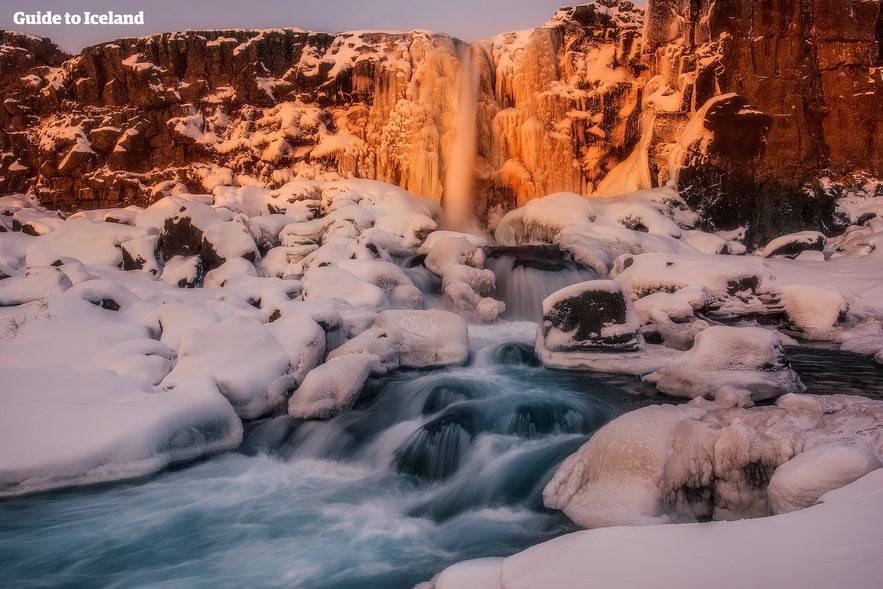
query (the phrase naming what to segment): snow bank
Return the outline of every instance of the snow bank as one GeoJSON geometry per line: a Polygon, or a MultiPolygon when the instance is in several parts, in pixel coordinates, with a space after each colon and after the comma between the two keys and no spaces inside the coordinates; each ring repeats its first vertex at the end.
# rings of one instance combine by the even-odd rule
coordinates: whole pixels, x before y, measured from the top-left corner
{"type": "Polygon", "coordinates": [[[190,377],[179,380],[174,388],[156,388],[137,380],[106,373],[90,373],[54,368],[4,368],[0,418],[0,497],[56,488],[133,478],[153,472],[171,463],[192,459],[207,454],[236,448],[241,441],[242,427],[239,419],[209,377],[190,377]]]}
{"type": "MultiPolygon", "coordinates": [[[[883,454],[883,402],[839,395],[819,396],[790,394],[780,398],[776,406],[731,408],[699,399],[680,406],[651,406],[623,415],[599,430],[579,451],[564,461],[543,493],[546,506],[562,510],[581,527],[666,523],[708,518],[723,519],[764,516],[770,512],[767,486],[778,470],[803,453],[821,447],[843,445],[865,446],[878,460],[883,454]]],[[[779,502],[789,488],[798,488],[798,497],[806,497],[813,488],[825,490],[845,485],[873,466],[873,460],[851,457],[851,463],[829,470],[825,466],[834,455],[827,451],[820,456],[812,454],[782,471],[782,482],[772,491],[779,502]]]]}
{"type": "Polygon", "coordinates": [[[702,331],[696,335],[693,347],[684,355],[672,361],[659,370],[645,376],[644,380],[655,383],[658,390],[669,395],[692,398],[702,396],[712,399],[721,387],[727,386],[748,391],[753,401],[765,399],[792,392],[803,392],[805,388],[798,376],[791,368],[775,332],[764,328],[713,326],[702,331]]]}
{"type": "Polygon", "coordinates": [[[722,589],[743,589],[747,587],[777,587],[783,589],[801,589],[807,587],[848,587],[858,589],[875,589],[883,576],[883,563],[874,556],[883,541],[883,471],[878,470],[841,489],[824,495],[820,504],[802,511],[768,518],[728,522],[587,530],[563,536],[531,548],[505,559],[470,561],[450,567],[437,578],[436,588],[490,589],[503,586],[509,589],[569,589],[591,585],[611,589],[629,589],[646,586],[651,578],[653,586],[704,589],[711,583],[722,589]],[[456,584],[440,584],[448,578],[455,580],[456,584]],[[641,555],[637,567],[634,555],[641,555]]]}

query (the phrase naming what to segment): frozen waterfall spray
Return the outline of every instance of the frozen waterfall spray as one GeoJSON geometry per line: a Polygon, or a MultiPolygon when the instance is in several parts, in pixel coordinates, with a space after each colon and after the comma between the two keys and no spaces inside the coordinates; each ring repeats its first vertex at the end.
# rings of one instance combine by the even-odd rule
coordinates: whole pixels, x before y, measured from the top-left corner
{"type": "Polygon", "coordinates": [[[442,203],[445,217],[445,224],[448,229],[471,233],[481,232],[473,210],[474,202],[473,198],[475,163],[477,152],[477,117],[479,86],[479,75],[469,46],[464,44],[459,48],[460,73],[458,97],[451,157],[446,170],[442,203]]]}

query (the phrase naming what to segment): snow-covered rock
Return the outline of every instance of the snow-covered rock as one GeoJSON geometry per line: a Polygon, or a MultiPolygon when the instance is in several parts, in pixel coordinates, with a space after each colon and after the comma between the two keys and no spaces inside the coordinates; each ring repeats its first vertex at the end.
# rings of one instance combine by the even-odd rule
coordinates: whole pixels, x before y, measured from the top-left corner
{"type": "Polygon", "coordinates": [[[816,285],[788,283],[778,283],[780,301],[790,322],[793,326],[810,335],[828,330],[844,319],[848,308],[848,303],[840,292],[831,288],[816,285]]]}
{"type": "Polygon", "coordinates": [[[17,305],[37,300],[47,296],[63,292],[72,286],[72,281],[65,273],[55,267],[37,268],[24,276],[13,276],[0,281],[0,305],[17,305]]]}
{"type": "Polygon", "coordinates": [[[775,332],[763,328],[714,326],[702,331],[696,335],[693,347],[684,355],[672,361],[659,370],[645,376],[645,380],[655,383],[658,390],[669,395],[685,397],[713,397],[722,386],[729,386],[748,391],[754,401],[794,392],[803,392],[805,388],[798,376],[791,368],[775,332]]]}
{"type": "Polygon", "coordinates": [[[543,321],[538,327],[536,345],[537,352],[545,365],[557,368],[590,368],[594,366],[593,360],[600,354],[634,353],[642,351],[645,345],[639,331],[640,323],[632,302],[623,292],[617,283],[607,280],[594,280],[576,284],[560,290],[543,300],[543,321]]]}
{"type": "Polygon", "coordinates": [[[123,261],[123,255],[120,247],[122,243],[150,235],[152,230],[143,228],[138,228],[116,223],[94,222],[86,218],[68,219],[54,231],[33,242],[27,253],[27,265],[32,266],[50,265],[61,257],[75,258],[85,264],[120,266],[123,261]]]}
{"type": "Polygon", "coordinates": [[[824,494],[844,486],[883,466],[880,457],[863,442],[854,440],[840,441],[814,448],[799,455],[778,467],[772,476],[768,488],[770,510],[772,514],[786,513],[809,507],[816,504],[824,494]]]}
{"type": "Polygon", "coordinates": [[[364,281],[353,274],[337,267],[323,266],[310,269],[303,278],[303,297],[305,301],[322,299],[320,300],[338,301],[344,305],[357,308],[363,308],[375,311],[380,311],[389,308],[389,300],[385,292],[379,287],[364,281]]]}
{"type": "Polygon", "coordinates": [[[633,300],[658,292],[673,293],[688,287],[701,289],[705,294],[705,305],[703,311],[714,318],[726,320],[763,315],[771,312],[773,276],[763,259],[757,257],[645,253],[645,254],[621,258],[621,269],[615,263],[611,276],[633,300]]]}
{"type": "Polygon", "coordinates": [[[242,425],[227,400],[221,395],[210,377],[189,377],[178,380],[173,387],[155,388],[145,382],[108,373],[92,373],[54,368],[4,368],[0,432],[0,497],[56,488],[133,478],[154,472],[169,464],[237,447],[241,441],[242,425]]]}
{"type": "Polygon", "coordinates": [[[200,286],[204,277],[205,273],[203,262],[199,256],[193,256],[185,257],[177,255],[166,261],[159,279],[180,288],[196,288],[200,286]]]}

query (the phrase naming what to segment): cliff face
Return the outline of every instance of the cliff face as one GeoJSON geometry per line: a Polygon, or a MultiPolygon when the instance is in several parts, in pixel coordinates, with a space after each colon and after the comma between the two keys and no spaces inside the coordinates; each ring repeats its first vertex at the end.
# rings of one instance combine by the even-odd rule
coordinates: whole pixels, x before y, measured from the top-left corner
{"type": "Polygon", "coordinates": [[[828,196],[819,188],[803,186],[822,175],[840,179],[859,170],[878,177],[883,173],[883,72],[879,49],[883,24],[879,0],[649,0],[643,50],[652,75],[646,91],[678,96],[679,107],[661,109],[665,115],[655,123],[656,136],[649,160],[663,182],[676,172],[668,168],[687,165],[678,175],[677,185],[691,203],[705,209],[706,216],[721,224],[750,223],[758,232],[781,232],[808,225],[824,224],[824,210],[831,207],[828,196]],[[705,129],[731,138],[712,147],[681,134],[689,121],[712,97],[733,92],[750,104],[714,121],[706,120],[705,129]],[[783,226],[768,226],[779,203],[783,226]],[[673,147],[680,142],[679,161],[672,161],[673,147]],[[732,141],[741,142],[739,149],[726,151],[732,141]],[[761,112],[765,117],[746,117],[749,111],[761,112]]]}
{"type": "Polygon", "coordinates": [[[484,39],[468,47],[450,37],[423,32],[322,34],[293,30],[188,31],[105,43],[69,59],[46,40],[4,32],[0,54],[0,90],[5,98],[0,118],[0,192],[33,190],[46,205],[66,209],[146,203],[175,191],[205,192],[222,183],[278,185],[293,178],[319,175],[368,177],[396,183],[414,193],[442,201],[445,175],[451,164],[463,67],[470,58],[477,72],[477,213],[486,221],[530,199],[566,189],[588,195],[674,182],[717,228],[749,223],[757,235],[830,224],[831,199],[819,186],[808,192],[805,185],[824,175],[838,180],[858,171],[878,178],[883,172],[883,79],[879,46],[883,25],[879,0],[648,0],[646,13],[627,1],[599,0],[594,4],[562,9],[541,28],[484,39]]]}
{"type": "MultiPolygon", "coordinates": [[[[206,192],[219,184],[258,182],[271,185],[319,173],[382,179],[438,201],[443,198],[445,173],[451,159],[460,82],[462,42],[428,32],[319,34],[295,30],[233,31],[192,31],[121,40],[88,48],[69,61],[38,67],[22,62],[1,88],[17,102],[17,111],[0,113],[0,147],[6,154],[0,174],[0,192],[32,188],[46,205],[67,208],[143,203],[170,191],[206,192]]],[[[559,190],[586,192],[634,144],[640,86],[638,79],[642,11],[628,2],[604,0],[597,5],[561,11],[543,28],[500,36],[474,44],[469,52],[479,74],[477,187],[481,215],[559,190]]]]}

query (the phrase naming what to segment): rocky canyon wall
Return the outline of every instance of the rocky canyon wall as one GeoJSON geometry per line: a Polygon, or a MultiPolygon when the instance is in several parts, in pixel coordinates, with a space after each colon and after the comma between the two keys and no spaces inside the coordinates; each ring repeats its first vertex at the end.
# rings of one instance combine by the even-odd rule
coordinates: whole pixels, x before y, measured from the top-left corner
{"type": "Polygon", "coordinates": [[[866,175],[879,178],[883,172],[883,72],[879,48],[883,26],[879,0],[648,0],[643,51],[650,75],[643,99],[657,108],[650,162],[661,182],[673,176],[680,191],[715,225],[747,224],[759,237],[811,226],[830,230],[834,194],[816,181],[823,176],[847,186],[866,175]],[[690,122],[701,110],[701,121],[690,122]]]}
{"type": "MultiPolygon", "coordinates": [[[[33,190],[48,206],[67,208],[145,204],[167,192],[205,192],[222,183],[278,185],[293,178],[319,175],[368,177],[395,183],[416,194],[442,200],[444,175],[451,159],[460,77],[459,40],[426,32],[325,34],[283,29],[258,31],[191,31],[120,40],[91,47],[67,60],[43,58],[48,41],[5,33],[3,54],[17,55],[0,79],[5,100],[0,117],[0,192],[33,190]]],[[[634,142],[640,92],[640,42],[643,11],[628,2],[604,0],[597,5],[562,10],[542,28],[494,37],[469,47],[479,73],[477,185],[479,215],[486,219],[533,198],[561,190],[590,193],[594,183],[626,153],[634,142]]]]}
{"type": "MultiPolygon", "coordinates": [[[[646,12],[628,1],[600,0],[592,4],[562,9],[542,27],[481,40],[468,47],[479,76],[477,115],[476,212],[487,222],[532,198],[563,190],[589,195],[622,187],[619,176],[638,187],[675,183],[712,227],[748,225],[757,237],[808,226],[828,228],[832,218],[831,190],[816,181],[825,176],[845,184],[864,175],[879,178],[883,172],[883,77],[879,47],[883,26],[879,0],[648,0],[646,12]]],[[[68,209],[148,203],[162,195],[181,191],[206,192],[225,184],[279,185],[296,177],[366,177],[388,181],[438,201],[444,199],[444,180],[453,152],[463,42],[429,32],[328,34],[279,29],[259,31],[191,31],[120,40],[91,47],[70,58],[46,40],[7,32],[0,39],[0,193],[34,191],[47,206],[68,209]]]]}

